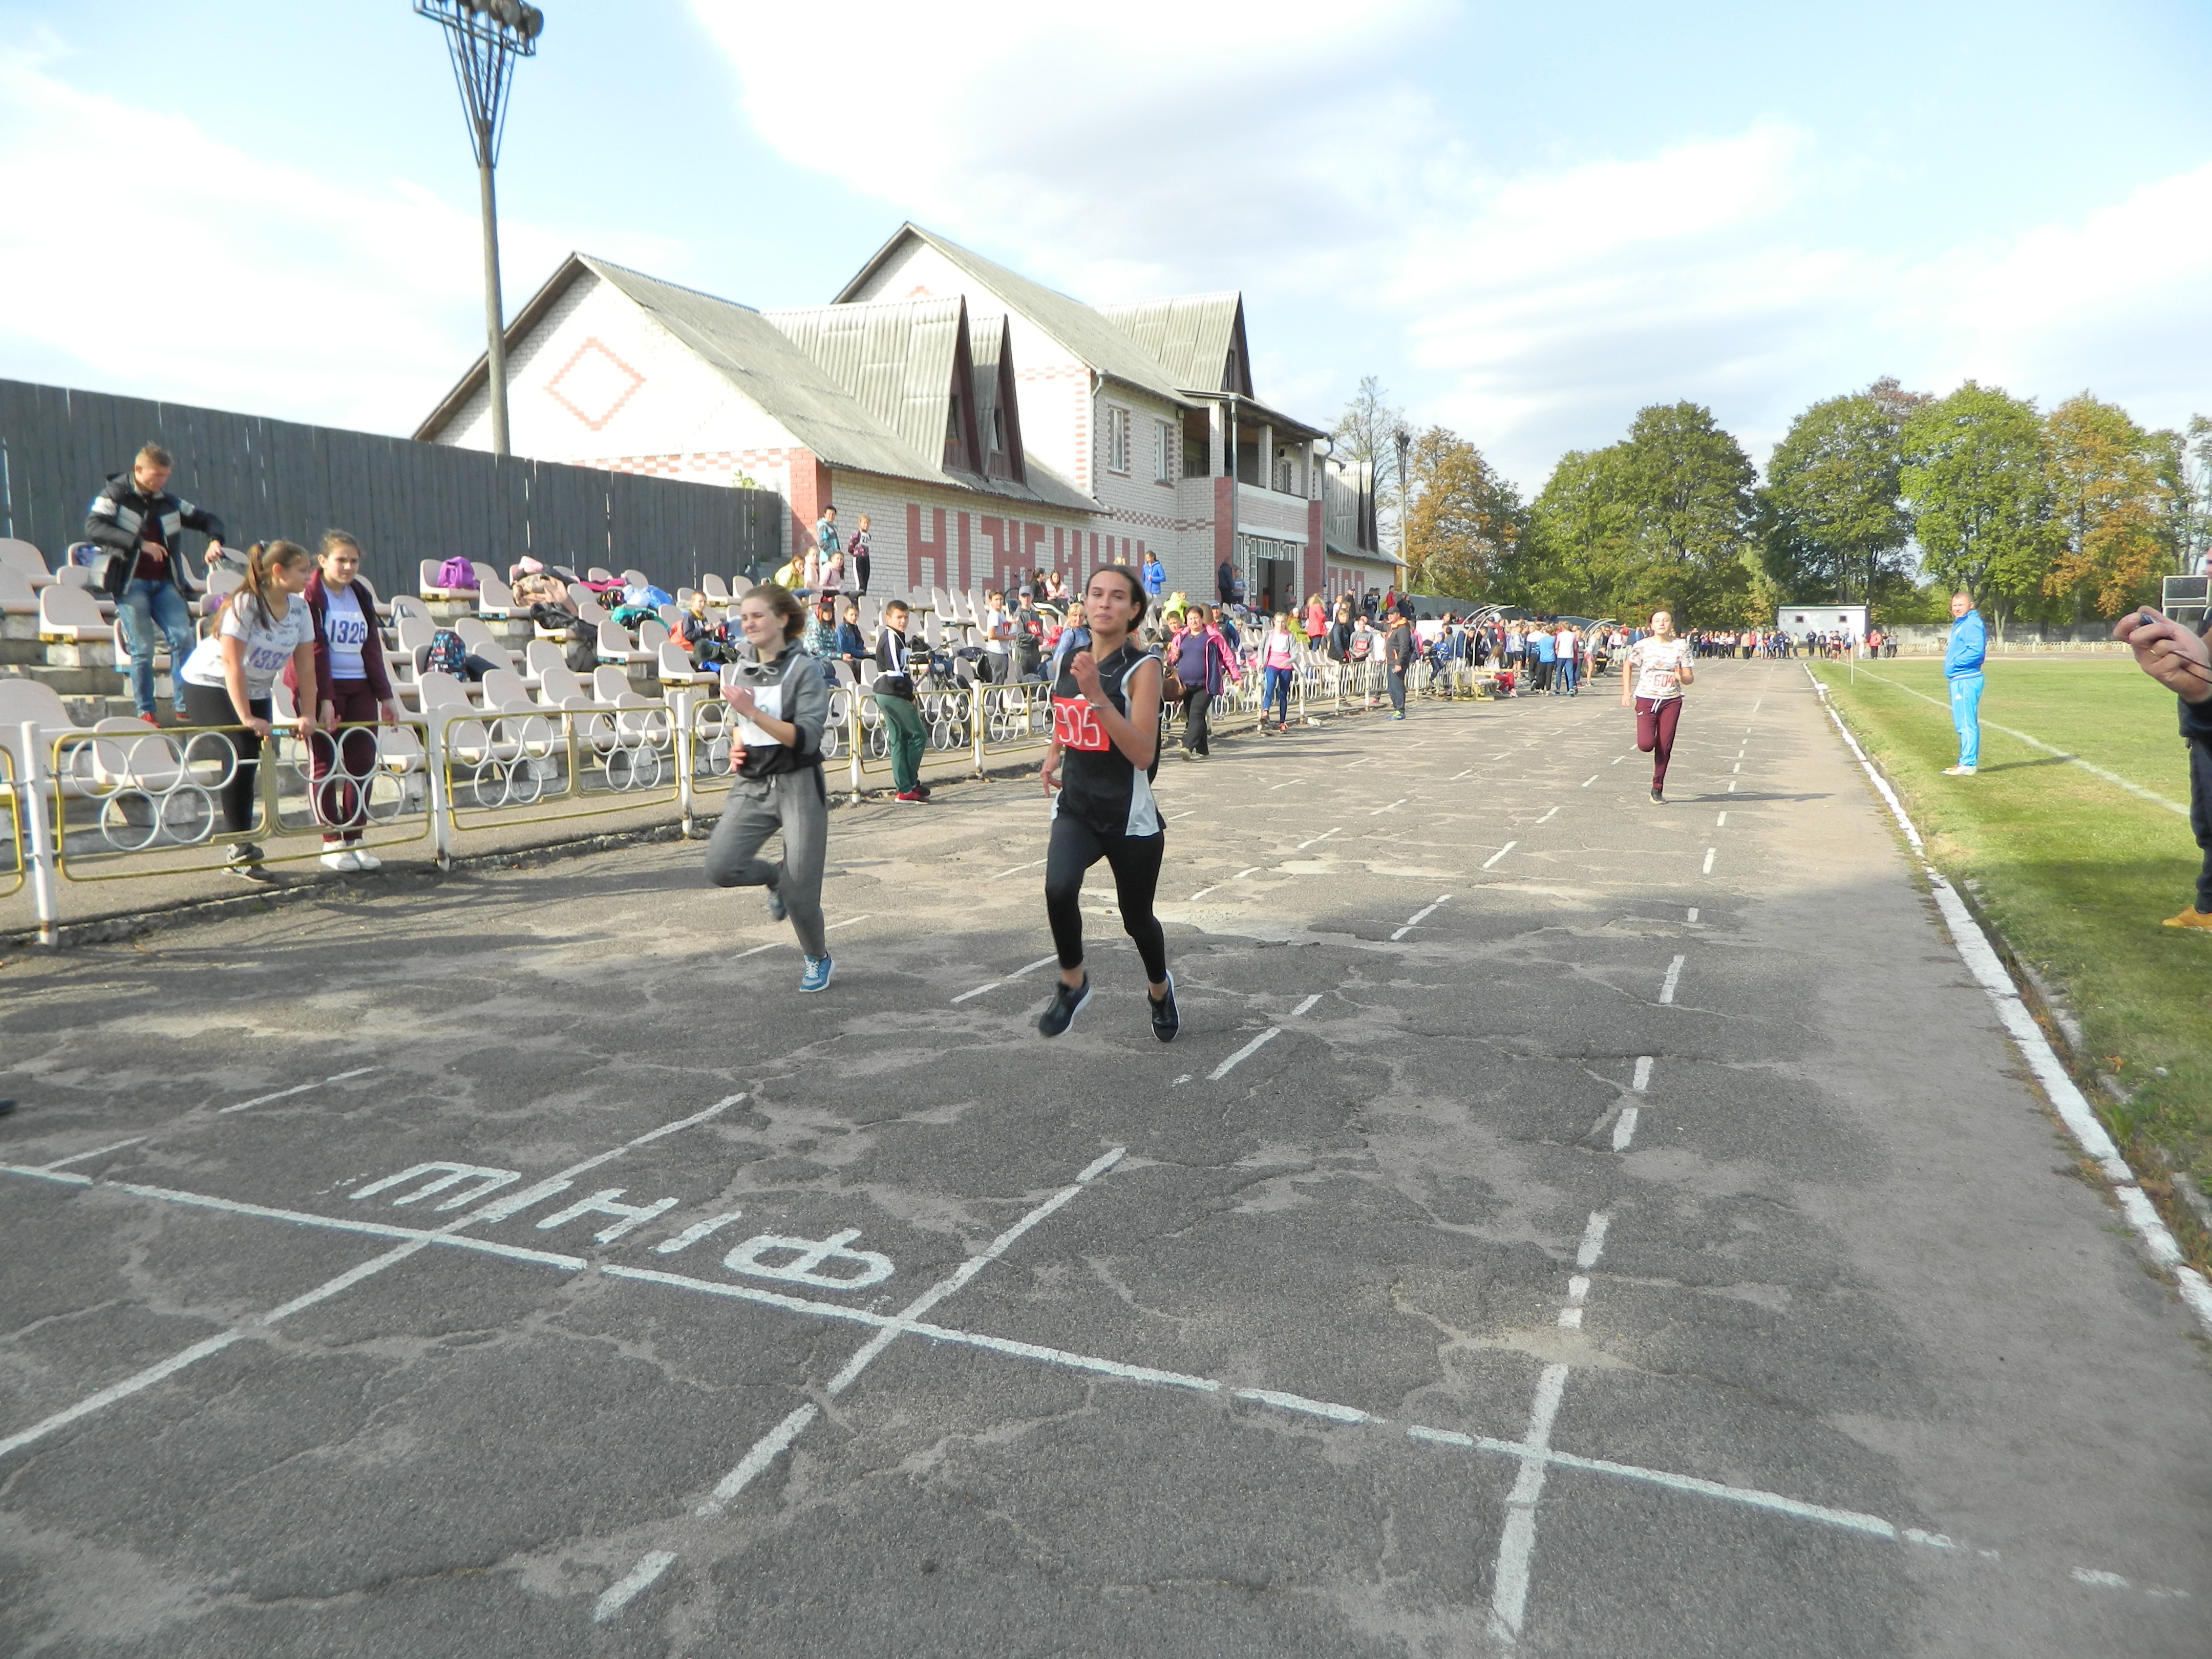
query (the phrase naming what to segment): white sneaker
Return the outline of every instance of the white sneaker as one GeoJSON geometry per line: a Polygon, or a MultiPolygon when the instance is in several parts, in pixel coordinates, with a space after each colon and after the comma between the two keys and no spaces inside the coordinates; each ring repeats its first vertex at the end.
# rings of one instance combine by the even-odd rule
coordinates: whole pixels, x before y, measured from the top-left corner
{"type": "Polygon", "coordinates": [[[352,872],[359,867],[354,853],[348,848],[332,852],[327,852],[319,856],[319,863],[324,869],[337,872],[352,872]]]}
{"type": "Polygon", "coordinates": [[[376,870],[382,867],[382,860],[364,848],[356,847],[350,849],[356,868],[364,871],[376,870]]]}

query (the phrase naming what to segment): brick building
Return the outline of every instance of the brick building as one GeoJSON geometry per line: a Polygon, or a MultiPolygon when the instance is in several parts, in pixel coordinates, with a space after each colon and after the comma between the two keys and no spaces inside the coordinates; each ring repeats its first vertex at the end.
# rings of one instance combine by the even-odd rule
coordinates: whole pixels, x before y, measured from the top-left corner
{"type": "MultiPolygon", "coordinates": [[[[670,284],[597,258],[572,254],[513,319],[507,345],[511,434],[516,452],[549,459],[781,492],[790,506],[786,550],[806,546],[821,506],[835,501],[845,528],[869,514],[878,590],[1000,585],[1026,567],[1059,568],[1077,582],[1100,563],[1158,552],[1173,589],[1209,597],[1224,558],[1240,566],[1253,603],[1284,605],[1312,591],[1389,583],[1395,567],[1373,548],[1371,489],[1326,457],[1326,434],[1254,398],[1241,295],[1231,293],[1106,307],[1085,306],[909,223],[879,250],[828,307],[767,313],[670,284]]],[[[416,431],[417,439],[482,447],[490,441],[485,364],[481,359],[416,431]]]]}

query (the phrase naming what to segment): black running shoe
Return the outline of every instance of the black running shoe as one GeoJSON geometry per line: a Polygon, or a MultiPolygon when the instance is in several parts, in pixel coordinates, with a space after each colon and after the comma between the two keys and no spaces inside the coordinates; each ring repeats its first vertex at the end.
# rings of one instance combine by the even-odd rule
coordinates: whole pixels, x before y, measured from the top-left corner
{"type": "Polygon", "coordinates": [[[1662,790],[1656,786],[1650,789],[1650,799],[1652,804],[1662,805],[1665,804],[1662,790]]]}
{"type": "Polygon", "coordinates": [[[1051,1001],[1038,1018],[1037,1028],[1041,1035],[1050,1038],[1063,1034],[1070,1026],[1075,1016],[1089,1001],[1091,992],[1087,975],[1079,987],[1070,988],[1063,982],[1056,983],[1051,1001]]]}
{"type": "Polygon", "coordinates": [[[1156,1037],[1164,1043],[1173,1042],[1179,1030],[1179,1015],[1175,997],[1172,973],[1167,976],[1167,991],[1164,996],[1156,1000],[1149,998],[1152,1024],[1156,1037]]]}

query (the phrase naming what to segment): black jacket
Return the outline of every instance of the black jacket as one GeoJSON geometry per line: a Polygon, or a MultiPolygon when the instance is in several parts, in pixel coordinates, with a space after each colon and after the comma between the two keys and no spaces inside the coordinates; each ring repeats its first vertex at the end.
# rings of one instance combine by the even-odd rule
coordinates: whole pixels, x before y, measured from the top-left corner
{"type": "Polygon", "coordinates": [[[227,544],[229,537],[219,517],[165,490],[149,497],[137,489],[129,470],[109,477],[90,505],[83,532],[85,539],[135,557],[143,539],[143,527],[149,518],[159,523],[169,556],[166,564],[171,581],[188,599],[199,591],[185,566],[178,542],[182,529],[198,531],[210,539],[227,544]]]}

